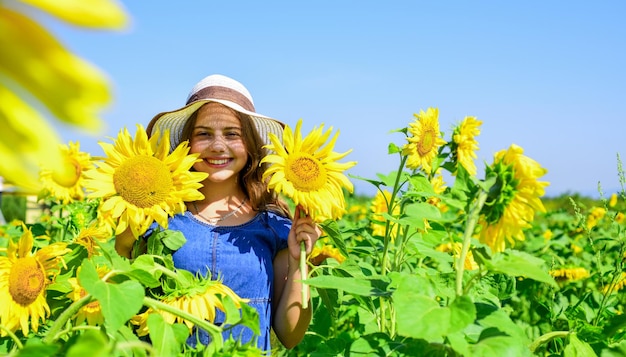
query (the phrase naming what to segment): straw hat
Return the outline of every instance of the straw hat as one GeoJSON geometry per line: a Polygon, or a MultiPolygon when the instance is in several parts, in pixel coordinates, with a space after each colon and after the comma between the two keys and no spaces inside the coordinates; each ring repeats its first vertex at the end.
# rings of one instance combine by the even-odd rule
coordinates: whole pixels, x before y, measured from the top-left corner
{"type": "Polygon", "coordinates": [[[246,88],[239,82],[231,78],[217,74],[206,77],[195,85],[188,96],[185,106],[177,110],[159,113],[151,120],[146,129],[148,136],[151,136],[153,131],[159,130],[161,134],[168,129],[170,133],[170,142],[172,152],[182,141],[182,134],[185,124],[191,115],[207,102],[218,102],[250,118],[264,143],[270,145],[269,133],[274,133],[281,141],[284,126],[282,122],[255,112],[252,96],[246,88]]]}

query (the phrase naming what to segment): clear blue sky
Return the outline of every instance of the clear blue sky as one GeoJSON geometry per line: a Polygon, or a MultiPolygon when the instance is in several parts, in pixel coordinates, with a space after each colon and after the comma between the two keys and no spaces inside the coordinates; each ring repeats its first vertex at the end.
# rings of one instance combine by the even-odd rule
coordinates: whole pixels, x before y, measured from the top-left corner
{"type": "MultiPolygon", "coordinates": [[[[96,65],[112,78],[115,100],[103,115],[107,123],[107,131],[95,136],[62,127],[61,134],[65,141],[80,140],[82,149],[98,155],[102,152],[96,141],[109,141],[125,126],[134,133],[136,123],[146,125],[154,114],[182,106],[191,87],[206,75],[220,72],[241,81],[251,91],[258,112],[281,120],[292,126],[302,117],[305,131],[323,123],[341,131],[335,151],[355,150],[345,159],[359,162],[349,173],[370,178],[397,168],[397,157],[386,155],[389,142],[404,144],[402,134],[390,134],[390,130],[405,127],[422,108],[439,107],[441,129],[449,140],[451,127],[470,114],[483,121],[477,163],[482,178],[483,162],[491,163],[495,152],[516,144],[549,171],[542,179],[551,182],[546,191],[549,197],[570,191],[596,196],[599,181],[606,195],[620,189],[616,155],[626,161],[626,22],[626,1],[217,1],[123,1],[133,24],[123,32],[92,32],[53,22],[47,26],[72,50],[96,65]]],[[[357,193],[374,194],[373,185],[353,179],[357,193]]]]}

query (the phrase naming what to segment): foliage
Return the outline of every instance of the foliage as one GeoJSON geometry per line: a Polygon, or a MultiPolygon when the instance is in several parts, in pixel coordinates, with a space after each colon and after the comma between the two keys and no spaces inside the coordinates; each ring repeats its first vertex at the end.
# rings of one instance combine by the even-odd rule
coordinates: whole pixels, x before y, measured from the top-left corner
{"type": "MultiPolygon", "coordinates": [[[[435,193],[432,176],[416,170],[406,172],[401,169],[385,175],[379,174],[377,180],[361,178],[375,185],[381,192],[386,189],[395,194],[384,213],[384,236],[375,235],[377,222],[372,198],[349,196],[348,215],[338,222],[325,222],[323,226],[327,236],[323,239],[336,245],[346,259],[340,263],[331,257],[313,269],[306,282],[316,288],[313,297],[314,318],[304,341],[293,350],[278,349],[277,356],[333,356],[356,355],[401,356],[602,356],[623,355],[626,350],[626,320],[623,316],[626,300],[620,291],[625,285],[624,191],[596,200],[576,195],[546,199],[547,212],[537,212],[531,226],[524,228],[524,240],[498,254],[475,238],[482,227],[470,228],[469,241],[466,232],[481,192],[489,192],[489,182],[466,176],[442,147],[438,156],[440,167],[449,169],[455,182],[443,192],[435,193]],[[468,270],[459,269],[463,261],[459,252],[448,253],[437,248],[450,242],[467,243],[477,268],[468,270]],[[402,209],[393,211],[392,202],[396,202],[402,209]]],[[[390,143],[390,155],[398,155],[400,163],[404,156],[390,143]]]]}

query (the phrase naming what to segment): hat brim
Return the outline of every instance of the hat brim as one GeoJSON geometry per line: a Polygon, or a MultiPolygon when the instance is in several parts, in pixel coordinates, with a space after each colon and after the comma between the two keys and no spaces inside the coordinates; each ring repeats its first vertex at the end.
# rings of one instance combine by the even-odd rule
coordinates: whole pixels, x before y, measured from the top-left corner
{"type": "Polygon", "coordinates": [[[269,137],[270,132],[274,134],[282,141],[282,135],[285,124],[277,120],[261,114],[249,111],[245,109],[236,103],[227,100],[207,98],[195,101],[177,110],[159,113],[151,120],[146,129],[148,136],[150,136],[158,131],[162,134],[169,129],[170,144],[172,152],[182,141],[182,135],[183,129],[189,117],[203,105],[209,102],[216,102],[224,105],[236,111],[246,115],[251,119],[265,146],[271,144],[269,137]]]}

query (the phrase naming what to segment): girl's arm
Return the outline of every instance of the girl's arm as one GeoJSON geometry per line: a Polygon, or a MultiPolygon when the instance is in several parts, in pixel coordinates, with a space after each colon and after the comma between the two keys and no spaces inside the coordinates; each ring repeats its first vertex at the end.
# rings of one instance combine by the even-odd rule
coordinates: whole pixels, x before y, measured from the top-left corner
{"type": "Polygon", "coordinates": [[[311,319],[311,308],[309,303],[307,310],[302,308],[302,291],[301,274],[299,265],[300,249],[300,242],[304,240],[307,254],[311,252],[313,246],[320,235],[321,231],[310,217],[301,217],[298,206],[288,239],[288,248],[279,252],[274,261],[274,270],[273,325],[275,334],[284,346],[289,349],[295,347],[302,339],[309,326],[311,319]]]}

